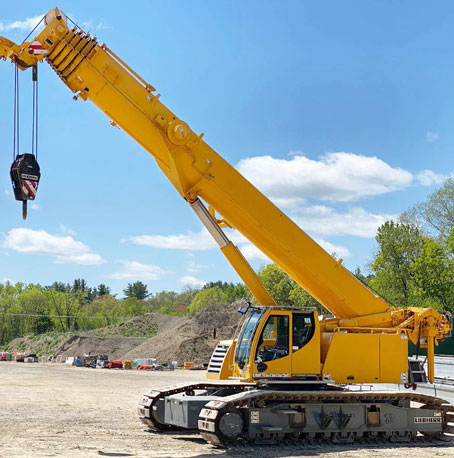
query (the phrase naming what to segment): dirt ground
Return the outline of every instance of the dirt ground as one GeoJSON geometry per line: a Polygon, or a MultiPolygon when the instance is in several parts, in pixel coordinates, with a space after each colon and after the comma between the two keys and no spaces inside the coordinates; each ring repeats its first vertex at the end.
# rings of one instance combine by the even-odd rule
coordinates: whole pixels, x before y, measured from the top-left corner
{"type": "Polygon", "coordinates": [[[260,447],[229,451],[217,449],[207,444],[196,435],[156,434],[147,432],[139,420],[136,411],[137,402],[141,394],[154,386],[165,386],[185,381],[192,382],[204,379],[204,372],[194,371],[152,372],[111,370],[80,368],[58,364],[29,364],[2,362],[0,366],[0,458],[50,457],[97,457],[101,456],[120,457],[130,456],[141,457],[231,457],[235,456],[286,457],[304,456],[337,458],[358,457],[374,458],[379,457],[403,458],[414,457],[454,457],[454,444],[434,447],[382,446],[313,446],[300,449],[281,447],[260,447]]]}

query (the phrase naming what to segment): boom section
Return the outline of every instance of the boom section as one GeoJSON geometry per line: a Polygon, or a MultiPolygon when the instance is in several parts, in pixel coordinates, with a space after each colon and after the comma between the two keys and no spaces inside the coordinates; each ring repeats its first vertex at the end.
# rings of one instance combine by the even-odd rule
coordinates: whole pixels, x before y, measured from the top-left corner
{"type": "MultiPolygon", "coordinates": [[[[160,101],[160,95],[106,46],[98,43],[96,38],[76,28],[70,29],[66,23],[65,18],[58,10],[53,10],[52,18],[36,39],[46,50],[44,57],[60,78],[75,94],[74,99],[90,100],[155,158],[156,162],[183,198],[192,204],[201,198],[220,214],[224,223],[240,232],[338,318],[345,319],[388,312],[390,308],[386,302],[368,289],[337,261],[324,250],[257,189],[217,153],[202,139],[203,134],[198,135],[160,101]]],[[[1,41],[0,56],[11,58],[22,70],[42,59],[43,55],[35,56],[27,52],[28,42],[19,47],[7,41],[1,41]]]]}

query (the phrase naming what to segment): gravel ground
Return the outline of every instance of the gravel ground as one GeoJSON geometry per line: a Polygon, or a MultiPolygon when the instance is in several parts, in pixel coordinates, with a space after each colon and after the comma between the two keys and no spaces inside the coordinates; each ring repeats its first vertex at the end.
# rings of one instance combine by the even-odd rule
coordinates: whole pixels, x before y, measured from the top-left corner
{"type": "Polygon", "coordinates": [[[136,406],[141,394],[154,386],[170,385],[184,381],[191,383],[204,379],[204,372],[194,371],[154,372],[110,370],[98,370],[55,364],[28,364],[1,362],[0,367],[0,458],[51,457],[97,457],[102,456],[121,457],[125,456],[146,457],[231,457],[235,456],[288,457],[302,456],[340,458],[355,457],[390,457],[395,458],[454,457],[454,445],[414,447],[406,446],[313,446],[300,449],[280,447],[256,447],[232,452],[214,448],[207,444],[196,435],[156,434],[147,432],[137,417],[136,406]]]}

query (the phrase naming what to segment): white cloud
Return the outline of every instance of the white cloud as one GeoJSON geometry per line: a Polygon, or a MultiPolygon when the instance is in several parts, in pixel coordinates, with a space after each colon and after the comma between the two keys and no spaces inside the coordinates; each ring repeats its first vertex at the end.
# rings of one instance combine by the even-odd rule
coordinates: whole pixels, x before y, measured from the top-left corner
{"type": "Polygon", "coordinates": [[[11,191],[8,189],[4,189],[4,194],[8,196],[11,195],[11,191]]]}
{"type": "Polygon", "coordinates": [[[74,230],[64,225],[60,225],[59,229],[60,229],[61,232],[69,235],[73,235],[73,236],[77,234],[74,230]]]}
{"type": "Polygon", "coordinates": [[[434,131],[427,131],[426,134],[426,138],[428,142],[433,142],[437,141],[439,137],[439,133],[434,131]]]}
{"type": "Polygon", "coordinates": [[[279,206],[294,208],[300,206],[305,200],[310,198],[323,201],[342,202],[347,202],[404,189],[412,185],[425,185],[440,184],[451,175],[438,174],[430,170],[424,170],[415,174],[401,168],[392,167],[382,160],[376,157],[371,157],[344,152],[326,153],[316,160],[310,159],[300,153],[293,156],[289,159],[277,159],[270,156],[258,156],[241,160],[237,165],[237,169],[248,179],[279,206]]]}
{"type": "Polygon", "coordinates": [[[345,247],[338,245],[333,244],[325,240],[316,238],[317,239],[314,239],[321,247],[331,255],[334,254],[338,255],[338,257],[345,258],[351,255],[350,251],[345,247]]]}
{"type": "Polygon", "coordinates": [[[186,263],[186,270],[191,273],[197,273],[207,268],[207,266],[202,264],[200,264],[193,260],[191,260],[186,263]]]}
{"type": "Polygon", "coordinates": [[[171,235],[164,236],[160,235],[141,235],[123,239],[122,242],[129,241],[135,244],[143,246],[148,246],[156,248],[187,250],[194,250],[198,251],[211,249],[217,247],[216,243],[205,228],[203,228],[197,233],[189,231],[185,234],[171,235]]]}
{"type": "Polygon", "coordinates": [[[0,32],[7,32],[15,30],[23,31],[27,32],[32,30],[39,22],[43,18],[43,14],[37,16],[25,19],[26,20],[6,21],[0,21],[0,32]]]}
{"type": "Polygon", "coordinates": [[[206,283],[207,282],[196,278],[192,276],[184,276],[179,279],[179,281],[183,284],[192,287],[201,287],[205,285],[206,283]]]}
{"type": "Polygon", "coordinates": [[[270,262],[272,261],[259,249],[251,243],[240,244],[239,248],[245,258],[249,261],[255,260],[259,261],[270,262]]]}
{"type": "Polygon", "coordinates": [[[82,22],[81,27],[84,31],[89,32],[104,30],[108,29],[112,29],[112,27],[102,21],[96,22],[92,21],[94,20],[89,19],[89,20],[82,22]]]}
{"type": "Polygon", "coordinates": [[[81,242],[75,240],[69,236],[64,237],[50,234],[43,230],[35,230],[24,228],[13,228],[4,237],[3,241],[0,243],[0,247],[16,251],[21,253],[50,256],[56,264],[66,264],[71,263],[85,265],[99,265],[105,262],[99,254],[93,253],[91,249],[81,242]]]}
{"type": "Polygon", "coordinates": [[[422,185],[426,186],[439,185],[443,184],[444,181],[453,176],[453,174],[445,175],[436,173],[428,169],[422,171],[415,175],[415,180],[422,185]]]}
{"type": "Polygon", "coordinates": [[[3,276],[2,281],[3,284],[8,283],[12,284],[12,280],[8,279],[10,278],[4,277],[3,276]]]}
{"type": "Polygon", "coordinates": [[[167,271],[156,265],[145,264],[135,261],[122,260],[118,262],[122,263],[122,269],[106,276],[109,278],[120,280],[158,280],[161,275],[172,273],[167,271]]]}
{"type": "MultiPolygon", "coordinates": [[[[0,32],[8,32],[16,30],[21,31],[28,32],[34,29],[34,28],[41,20],[45,14],[41,14],[33,17],[27,18],[23,20],[5,21],[0,20],[0,32]]],[[[112,27],[103,21],[95,21],[90,19],[81,23],[80,27],[81,26],[84,31],[89,32],[111,29],[112,27]]],[[[43,24],[42,22],[36,31],[39,32],[43,28],[43,24]]]]}
{"type": "MultiPolygon", "coordinates": [[[[248,261],[253,261],[272,262],[261,250],[249,242],[245,243],[239,243],[237,242],[242,253],[248,261]]],[[[351,254],[347,248],[340,245],[336,245],[323,239],[319,238],[314,238],[314,240],[330,254],[335,253],[343,258],[350,256],[351,254]]]]}
{"type": "Polygon", "coordinates": [[[350,208],[346,213],[340,213],[329,207],[321,205],[302,207],[292,218],[304,231],[322,235],[348,235],[366,238],[373,238],[376,234],[377,228],[387,221],[392,219],[396,219],[398,215],[392,214],[376,214],[370,213],[361,208],[357,207],[350,208]]]}
{"type": "Polygon", "coordinates": [[[297,204],[308,198],[331,201],[344,202],[381,194],[405,188],[411,184],[413,178],[411,173],[400,168],[393,168],[377,157],[370,157],[342,152],[326,153],[317,160],[310,159],[303,155],[296,155],[289,159],[277,159],[270,156],[258,156],[241,160],[237,166],[238,170],[255,185],[267,195],[281,205],[287,206],[297,204]]]}
{"type": "Polygon", "coordinates": [[[40,210],[40,206],[37,203],[33,202],[32,202],[30,206],[31,209],[36,211],[40,210]]]}
{"type": "MultiPolygon", "coordinates": [[[[396,215],[387,214],[383,215],[371,214],[360,208],[353,208],[344,214],[335,212],[332,208],[320,205],[304,207],[292,218],[303,230],[323,235],[352,235],[362,237],[374,237],[379,226],[390,219],[395,219],[396,215]]],[[[180,234],[163,236],[159,235],[145,235],[127,238],[121,241],[130,241],[136,244],[155,248],[168,249],[203,251],[218,247],[204,227],[198,232],[189,232],[185,234],[180,234]]],[[[255,261],[271,262],[269,258],[258,248],[251,243],[244,235],[235,230],[225,229],[226,234],[231,241],[237,245],[247,260],[255,261]]],[[[347,257],[350,253],[348,249],[339,245],[335,245],[320,238],[314,239],[330,254],[334,252],[340,256],[347,257]]],[[[208,266],[199,264],[191,259],[186,265],[187,271],[191,273],[197,273],[208,266]]],[[[189,252],[190,258],[194,256],[189,252]]]]}

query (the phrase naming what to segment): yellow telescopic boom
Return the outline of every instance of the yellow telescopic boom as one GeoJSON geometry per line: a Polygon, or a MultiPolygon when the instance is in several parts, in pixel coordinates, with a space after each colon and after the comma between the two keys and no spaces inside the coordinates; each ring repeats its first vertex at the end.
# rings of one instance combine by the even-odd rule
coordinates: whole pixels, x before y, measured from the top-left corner
{"type": "Polygon", "coordinates": [[[429,381],[433,382],[433,346],[448,333],[451,327],[446,317],[432,309],[412,308],[405,310],[391,307],[342,266],[342,260],[336,261],[204,141],[203,134],[198,135],[162,103],[154,88],[144,80],[106,46],[76,27],[70,28],[64,14],[57,8],[46,13],[44,30],[32,41],[18,45],[0,36],[0,58],[9,59],[23,71],[45,59],[64,83],[75,93],[74,99],[90,100],[108,116],[113,124],[119,126],[152,155],[161,169],[183,198],[188,202],[217,243],[224,254],[261,305],[277,305],[249,264],[223,231],[223,227],[235,228],[285,271],[336,317],[323,322],[323,331],[362,332],[393,328],[406,333],[411,341],[428,350],[429,381]]]}
{"type": "MultiPolygon", "coordinates": [[[[33,41],[19,46],[6,39],[0,39],[0,57],[11,58],[22,70],[44,59],[48,62],[62,80],[75,94],[75,99],[92,100],[113,122],[124,130],[149,152],[183,198],[193,205],[202,199],[220,215],[220,219],[212,218],[209,224],[219,228],[224,225],[237,229],[274,262],[289,274],[306,290],[338,318],[350,318],[387,312],[390,306],[362,284],[337,261],[326,252],[218,154],[183,121],[161,103],[159,94],[106,46],[98,44],[96,39],[76,28],[70,29],[63,13],[56,9],[46,15],[45,28],[33,41]],[[45,48],[45,54],[35,54],[30,46],[32,42],[45,48]]],[[[244,259],[238,256],[235,249],[226,241],[220,247],[261,304],[273,305],[274,301],[257,279],[244,259]]]]}

